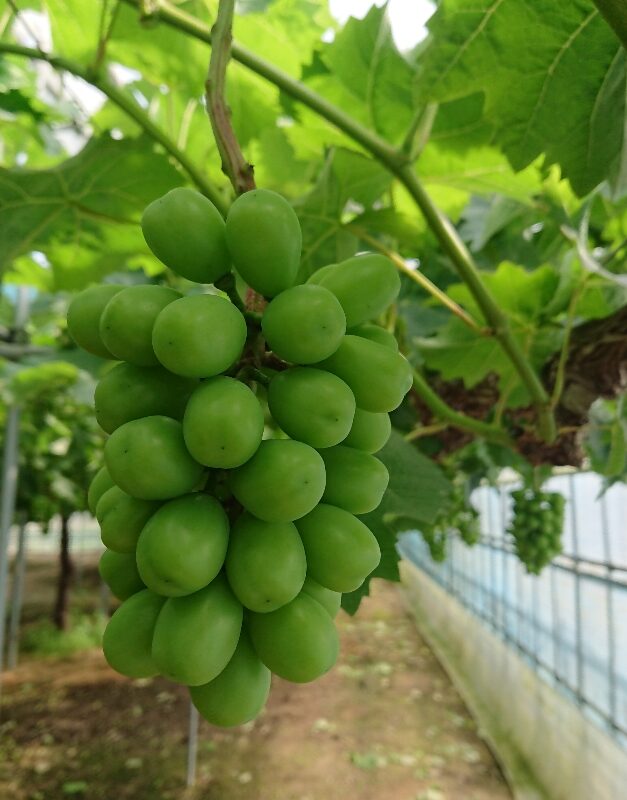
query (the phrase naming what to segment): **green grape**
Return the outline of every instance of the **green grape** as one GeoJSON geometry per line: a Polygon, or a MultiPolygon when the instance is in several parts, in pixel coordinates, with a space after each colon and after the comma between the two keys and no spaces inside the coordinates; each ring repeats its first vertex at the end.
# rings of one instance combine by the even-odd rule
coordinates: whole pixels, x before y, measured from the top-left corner
{"type": "Polygon", "coordinates": [[[120,553],[109,550],[105,550],[99,561],[98,569],[100,576],[115,597],[123,601],[146,588],[138,572],[134,553],[120,553]]]}
{"type": "Polygon", "coordinates": [[[112,616],[103,634],[103,652],[108,664],[116,671],[130,678],[139,678],[152,677],[159,674],[159,670],[151,654],[153,635],[157,621],[164,604],[165,599],[148,590],[144,590],[134,594],[122,603],[112,616]]]}
{"type": "Polygon", "coordinates": [[[314,449],[301,442],[286,440],[269,440],[263,442],[250,461],[230,473],[230,488],[237,500],[254,516],[268,522],[289,522],[307,514],[321,499],[325,485],[325,472],[323,460],[314,449]]]}
{"type": "Polygon", "coordinates": [[[308,575],[306,578],[302,588],[302,592],[307,594],[318,602],[328,612],[332,619],[336,617],[341,607],[341,593],[333,591],[323,586],[315,581],[308,575]]]}
{"type": "Polygon", "coordinates": [[[322,268],[326,271],[313,282],[325,287],[337,297],[345,312],[347,327],[351,328],[379,316],[395,300],[400,290],[400,280],[398,272],[390,260],[380,254],[365,254],[352,257],[338,264],[332,269],[322,268]]]}
{"type": "Polygon", "coordinates": [[[388,413],[376,413],[357,408],[355,414],[352,426],[348,435],[343,441],[343,445],[370,453],[377,453],[387,442],[391,434],[391,422],[388,413]]]}
{"type": "Polygon", "coordinates": [[[173,500],[163,505],[150,519],[141,532],[137,545],[136,559],[139,573],[147,587],[163,596],[174,597],[191,594],[208,585],[218,574],[224,562],[229,540],[229,524],[227,516],[219,502],[209,495],[198,493],[173,500]]]}
{"type": "Polygon", "coordinates": [[[335,663],[339,649],[339,640],[333,621],[327,611],[319,603],[306,593],[301,593],[293,600],[275,611],[265,614],[251,613],[248,619],[249,630],[255,651],[263,663],[274,673],[287,680],[298,683],[313,681],[328,671],[335,663]]]}
{"type": "Polygon", "coordinates": [[[263,613],[273,611],[291,601],[302,589],[307,567],[303,545],[297,529],[292,522],[272,523],[259,520],[247,514],[242,514],[234,525],[231,535],[226,563],[226,572],[231,588],[240,602],[250,610],[263,613]]]}
{"type": "Polygon", "coordinates": [[[378,325],[366,323],[355,327],[347,331],[351,335],[355,335],[378,343],[394,351],[399,351],[398,342],[394,334],[378,325]]]}
{"type": "Polygon", "coordinates": [[[389,474],[384,464],[377,458],[362,451],[340,445],[320,451],[324,461],[326,473],[326,487],[322,498],[325,503],[344,509],[352,514],[366,514],[379,506],[388,484],[389,474]]]}
{"type": "Polygon", "coordinates": [[[111,433],[121,425],[129,421],[147,416],[160,415],[182,419],[188,397],[197,385],[196,381],[178,376],[168,372],[160,367],[140,367],[126,363],[119,363],[102,377],[95,390],[95,413],[98,423],[105,432],[111,433]]]}
{"type": "Polygon", "coordinates": [[[347,436],[351,428],[355,412],[355,400],[352,391],[340,378],[326,371],[307,367],[293,367],[272,377],[268,391],[268,403],[271,414],[279,427],[293,439],[297,439],[316,448],[326,448],[337,444],[347,436]]]}
{"type": "Polygon", "coordinates": [[[514,515],[509,531],[513,538],[516,552],[530,574],[538,575],[542,570],[561,550],[561,533],[563,524],[565,501],[561,494],[549,493],[528,488],[512,492],[514,503],[514,515]]]}
{"type": "Polygon", "coordinates": [[[238,309],[229,301],[217,295],[202,294],[183,297],[164,309],[155,322],[152,341],[158,359],[170,372],[188,377],[204,378],[214,376],[226,370],[235,363],[241,354],[246,340],[247,330],[244,318],[238,309]]]}
{"type": "Polygon", "coordinates": [[[224,578],[220,576],[204,588],[187,596],[170,598],[166,600],[155,627],[152,648],[153,659],[159,670],[164,676],[176,682],[192,686],[205,684],[217,677],[227,665],[234,653],[240,636],[243,614],[242,606],[235,598],[224,578]]]}
{"type": "Polygon", "coordinates": [[[327,358],[338,348],[346,331],[346,319],[342,308],[336,297],[324,287],[311,285],[300,285],[286,290],[273,299],[265,310],[262,320],[262,330],[270,348],[280,359],[297,364],[311,364],[327,358]]]}
{"type": "Polygon", "coordinates": [[[208,467],[230,469],[241,465],[251,458],[261,444],[264,428],[264,418],[261,406],[255,394],[244,384],[230,377],[215,377],[201,384],[192,395],[187,406],[183,422],[183,433],[188,450],[196,460],[208,467]]]}
{"type": "Polygon", "coordinates": [[[181,297],[180,293],[167,287],[154,285],[138,285],[125,288],[113,297],[106,306],[100,318],[100,334],[105,345],[117,358],[139,366],[157,366],[158,361],[152,346],[152,330],[159,313],[169,304],[181,297]]]}
{"type": "Polygon", "coordinates": [[[226,220],[226,238],[233,264],[241,276],[252,289],[268,297],[273,297],[295,284],[300,261],[302,238],[299,221],[290,204],[280,195],[270,190],[256,189],[247,192],[238,197],[231,206],[226,220]]]}
{"type": "Polygon", "coordinates": [[[158,501],[138,499],[129,495],[117,486],[113,486],[102,495],[96,507],[96,517],[100,525],[102,542],[108,548],[119,553],[134,553],[137,545],[137,541],[144,526],[161,505],[158,501]]]}
{"type": "Polygon", "coordinates": [[[321,285],[321,282],[337,267],[337,263],[333,263],[324,266],[318,269],[308,277],[306,283],[310,285],[321,285]]]}
{"type": "Polygon", "coordinates": [[[109,489],[115,485],[106,467],[103,465],[93,478],[89,487],[87,501],[90,512],[95,515],[98,502],[104,493],[109,489]]]}
{"type": "Polygon", "coordinates": [[[105,307],[112,298],[125,287],[111,284],[104,284],[86,289],[74,297],[69,306],[67,314],[67,320],[68,330],[75,343],[84,350],[105,359],[114,359],[113,355],[105,345],[100,335],[99,327],[100,319],[105,307]]]}
{"type": "Polygon", "coordinates": [[[213,283],[230,270],[230,259],[226,243],[225,224],[220,213],[210,200],[195,190],[185,187],[177,187],[147,206],[142,216],[141,223],[144,238],[155,256],[167,266],[189,280],[201,283],[213,283]]]}
{"type": "Polygon", "coordinates": [[[181,423],[164,416],[152,416],[127,422],[112,433],[105,445],[104,453],[107,467],[115,483],[125,492],[133,497],[149,500],[169,499],[191,492],[198,486],[203,474],[203,467],[192,459],[185,446],[181,423]]]}
{"type": "Polygon", "coordinates": [[[337,592],[349,592],[358,588],[369,574],[376,568],[380,560],[380,549],[376,538],[363,522],[342,509],[322,503],[311,512],[296,523],[304,545],[307,560],[308,574],[320,585],[337,592]]]}
{"type": "Polygon", "coordinates": [[[230,661],[221,673],[210,682],[200,686],[190,687],[190,694],[192,701],[203,718],[212,724],[222,727],[231,727],[243,724],[255,718],[259,713],[265,704],[270,690],[271,680],[271,672],[261,661],[255,652],[247,632],[243,629],[236,649],[230,661]]]}
{"type": "Polygon", "coordinates": [[[371,412],[386,412],[395,409],[409,390],[412,383],[412,374],[410,365],[402,355],[392,352],[389,348],[358,336],[346,335],[337,351],[329,358],[317,365],[335,374],[347,383],[353,392],[358,407],[371,412]]]}

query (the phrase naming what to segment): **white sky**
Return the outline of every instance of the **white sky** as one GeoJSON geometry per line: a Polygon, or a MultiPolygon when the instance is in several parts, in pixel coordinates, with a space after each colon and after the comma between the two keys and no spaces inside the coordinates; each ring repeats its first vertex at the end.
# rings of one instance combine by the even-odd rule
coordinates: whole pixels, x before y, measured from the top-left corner
{"type": "MultiPolygon", "coordinates": [[[[435,9],[434,3],[430,0],[390,0],[388,10],[393,36],[397,47],[402,51],[409,50],[425,37],[426,33],[425,24],[435,9]]],[[[329,4],[332,15],[342,24],[351,16],[362,18],[373,5],[381,6],[385,0],[340,0],[329,0],[329,4]]]]}

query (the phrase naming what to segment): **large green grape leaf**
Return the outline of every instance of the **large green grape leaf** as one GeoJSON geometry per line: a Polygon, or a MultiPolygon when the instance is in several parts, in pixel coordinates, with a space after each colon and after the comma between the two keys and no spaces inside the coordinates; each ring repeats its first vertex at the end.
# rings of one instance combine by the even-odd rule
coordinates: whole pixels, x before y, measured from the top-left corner
{"type": "MultiPolygon", "coordinates": [[[[547,309],[551,308],[551,315],[558,315],[567,304],[574,285],[570,285],[567,292],[558,292],[561,276],[551,267],[545,266],[531,272],[505,261],[493,273],[483,272],[482,277],[500,308],[507,314],[511,331],[520,347],[534,367],[539,368],[559,346],[562,338],[562,328],[545,323],[542,318],[547,309]]],[[[479,335],[456,317],[452,317],[431,337],[414,337],[413,343],[425,365],[440,374],[445,380],[462,379],[470,389],[492,372],[499,376],[500,389],[508,394],[510,406],[521,405],[529,402],[528,394],[522,385],[510,360],[495,337],[479,335]]],[[[482,315],[465,284],[452,284],[446,292],[477,319],[482,321],[482,315]]]]}
{"type": "MultiPolygon", "coordinates": [[[[115,141],[106,135],[90,141],[80,153],[53,168],[44,170],[0,169],[0,212],[3,222],[3,246],[0,255],[0,270],[4,270],[20,254],[35,250],[42,250],[53,263],[57,257],[61,271],[70,270],[74,262],[88,268],[91,260],[107,258],[113,266],[120,254],[144,249],[138,224],[142,210],[150,201],[184,181],[166,156],[154,151],[152,143],[144,138],[115,141]]],[[[85,278],[79,274],[78,278],[81,283],[85,278]]]]}
{"type": "Polygon", "coordinates": [[[538,0],[532,4],[522,0],[477,0],[470,9],[466,0],[445,0],[429,23],[432,40],[421,61],[419,88],[422,97],[445,101],[481,92],[485,95],[484,118],[494,126],[495,136],[514,168],[523,169],[543,153],[547,163],[558,163],[578,194],[585,194],[609,176],[618,182],[625,159],[625,54],[615,36],[590,0],[538,0]]]}
{"type": "Polygon", "coordinates": [[[381,504],[377,510],[361,517],[377,538],[381,551],[381,562],[361,587],[353,592],[343,595],[342,606],[349,613],[355,613],[363,597],[368,595],[370,579],[377,577],[394,581],[399,581],[398,565],[399,557],[396,547],[396,537],[398,532],[409,529],[417,524],[433,522],[450,492],[451,485],[440,469],[403,438],[401,434],[393,430],[390,440],[377,456],[387,466],[390,476],[389,486],[381,504]]]}
{"type": "Polygon", "coordinates": [[[332,43],[321,48],[312,65],[304,71],[303,77],[311,86],[352,116],[392,140],[400,140],[410,124],[414,115],[413,89],[414,73],[413,67],[399,53],[392,38],[385,8],[373,7],[362,20],[351,18],[332,43]]]}

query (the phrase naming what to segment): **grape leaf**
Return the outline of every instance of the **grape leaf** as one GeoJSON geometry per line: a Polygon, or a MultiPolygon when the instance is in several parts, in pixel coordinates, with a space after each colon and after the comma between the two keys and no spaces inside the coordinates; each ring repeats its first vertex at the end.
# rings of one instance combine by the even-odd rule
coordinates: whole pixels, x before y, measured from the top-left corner
{"type": "Polygon", "coordinates": [[[465,0],[446,0],[428,23],[433,38],[421,61],[419,88],[422,97],[442,101],[460,98],[479,92],[485,95],[485,120],[494,126],[495,136],[515,169],[522,169],[543,153],[547,164],[558,163],[578,195],[586,194],[606,178],[618,179],[625,160],[625,55],[619,42],[590,0],[539,0],[532,4],[522,0],[479,0],[470,8],[465,0]]]}
{"type": "Polygon", "coordinates": [[[393,430],[390,440],[376,456],[387,466],[390,476],[389,485],[379,508],[361,518],[377,538],[381,551],[381,560],[379,565],[360,588],[342,596],[342,606],[350,614],[355,613],[363,597],[369,593],[370,579],[377,577],[393,581],[399,581],[398,565],[399,557],[396,547],[396,534],[420,522],[432,523],[450,492],[451,484],[438,467],[404,439],[401,434],[393,430]]]}
{"type": "Polygon", "coordinates": [[[374,5],[362,20],[351,18],[333,42],[322,51],[322,59],[332,72],[333,80],[341,82],[346,89],[365,106],[369,120],[374,128],[383,135],[393,140],[399,139],[410,125],[414,114],[413,87],[414,69],[399,53],[394,43],[385,7],[379,8],[374,5]]]}
{"type": "Polygon", "coordinates": [[[106,136],[90,141],[80,153],[53,168],[44,170],[0,169],[0,213],[3,219],[3,247],[0,253],[0,269],[5,269],[17,255],[33,250],[54,251],[55,246],[62,249],[65,269],[69,266],[67,259],[87,264],[96,249],[107,247],[100,257],[115,258],[117,252],[143,248],[138,223],[143,208],[151,201],[183,181],[166,156],[156,153],[150,140],[143,138],[116,141],[106,136]]]}

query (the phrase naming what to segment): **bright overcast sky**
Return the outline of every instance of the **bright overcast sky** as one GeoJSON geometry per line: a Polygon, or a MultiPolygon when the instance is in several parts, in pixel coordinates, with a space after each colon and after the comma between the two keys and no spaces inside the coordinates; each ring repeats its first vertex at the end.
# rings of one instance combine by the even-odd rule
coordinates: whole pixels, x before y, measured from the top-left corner
{"type": "MultiPolygon", "coordinates": [[[[393,35],[396,43],[400,50],[409,50],[426,35],[425,28],[425,23],[435,9],[434,3],[429,0],[390,0],[388,9],[393,35]]],[[[349,16],[363,17],[372,5],[382,5],[385,0],[341,0],[329,0],[330,10],[334,17],[341,23],[345,22],[349,16]]]]}

